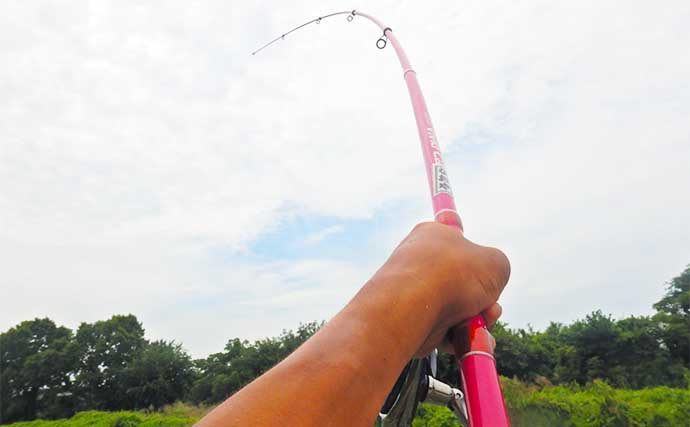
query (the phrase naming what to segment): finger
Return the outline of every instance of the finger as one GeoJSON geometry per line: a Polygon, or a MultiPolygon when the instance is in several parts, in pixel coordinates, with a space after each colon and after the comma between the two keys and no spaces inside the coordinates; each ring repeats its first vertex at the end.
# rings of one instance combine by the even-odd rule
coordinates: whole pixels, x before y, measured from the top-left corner
{"type": "MultiPolygon", "coordinates": [[[[491,330],[502,314],[502,307],[499,303],[495,303],[482,312],[486,324],[488,329],[491,330]]],[[[455,351],[452,343],[451,330],[437,346],[438,350],[442,353],[452,353],[455,351]]],[[[490,334],[492,350],[496,348],[496,339],[490,334]]]]}
{"type": "Polygon", "coordinates": [[[495,324],[500,317],[502,313],[502,308],[500,304],[496,303],[492,305],[482,313],[488,328],[491,329],[495,324]]]}

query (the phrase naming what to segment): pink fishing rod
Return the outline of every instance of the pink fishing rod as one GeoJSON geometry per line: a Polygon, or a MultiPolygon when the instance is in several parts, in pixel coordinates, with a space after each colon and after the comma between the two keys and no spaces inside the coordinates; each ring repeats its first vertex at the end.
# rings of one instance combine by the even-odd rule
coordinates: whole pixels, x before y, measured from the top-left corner
{"type": "MultiPolygon", "coordinates": [[[[465,396],[468,423],[470,427],[506,427],[510,425],[497,373],[491,337],[482,316],[478,315],[452,331],[452,338],[465,396]]],[[[319,17],[295,28],[273,40],[251,54],[255,54],[294,31],[314,22],[320,23],[322,19],[338,15],[348,15],[348,21],[352,21],[356,15],[370,20],[382,30],[382,35],[375,44],[382,50],[389,41],[396,53],[403,71],[403,76],[408,88],[422,149],[431,197],[435,220],[452,227],[463,233],[463,226],[457,210],[443,161],[441,152],[424,98],[415,73],[405,52],[391,29],[376,18],[364,12],[354,11],[338,12],[319,17]]]]}

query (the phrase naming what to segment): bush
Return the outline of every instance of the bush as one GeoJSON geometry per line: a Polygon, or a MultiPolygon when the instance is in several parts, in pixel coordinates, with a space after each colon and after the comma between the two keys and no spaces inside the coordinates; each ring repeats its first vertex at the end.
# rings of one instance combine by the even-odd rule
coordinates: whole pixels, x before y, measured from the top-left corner
{"type": "MultiPolygon", "coordinates": [[[[517,380],[501,377],[505,399],[514,427],[687,427],[690,416],[690,389],[679,389],[660,387],[638,390],[615,389],[603,381],[596,381],[586,386],[561,386],[528,384],[517,380]]],[[[5,427],[190,427],[210,409],[179,402],[152,413],[124,411],[118,412],[107,412],[93,411],[81,412],[69,419],[50,421],[40,420],[10,424],[5,427]]],[[[421,404],[412,427],[460,427],[459,423],[449,409],[431,405],[421,404]]]]}
{"type": "MultiPolygon", "coordinates": [[[[502,377],[503,391],[513,427],[683,427],[687,427],[690,416],[690,390],[661,387],[639,390],[614,389],[605,382],[598,380],[584,387],[576,386],[538,386],[502,377]]],[[[441,427],[460,426],[451,411],[445,408],[421,404],[413,427],[441,427]]]]}
{"type": "Polygon", "coordinates": [[[160,414],[148,414],[126,411],[114,412],[86,411],[78,413],[69,419],[56,420],[52,421],[40,420],[10,424],[6,427],[190,427],[199,419],[194,417],[176,416],[168,416],[160,414]]]}

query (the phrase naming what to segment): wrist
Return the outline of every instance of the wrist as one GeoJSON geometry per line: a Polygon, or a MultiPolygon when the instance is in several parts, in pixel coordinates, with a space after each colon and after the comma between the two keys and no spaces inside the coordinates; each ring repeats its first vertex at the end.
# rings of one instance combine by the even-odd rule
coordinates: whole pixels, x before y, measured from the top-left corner
{"type": "Polygon", "coordinates": [[[401,354],[404,358],[405,362],[414,356],[435,325],[440,321],[445,304],[438,286],[432,280],[426,280],[417,272],[411,269],[384,266],[367,283],[353,300],[357,304],[369,308],[377,319],[376,328],[394,342],[390,343],[393,352],[401,354]]]}

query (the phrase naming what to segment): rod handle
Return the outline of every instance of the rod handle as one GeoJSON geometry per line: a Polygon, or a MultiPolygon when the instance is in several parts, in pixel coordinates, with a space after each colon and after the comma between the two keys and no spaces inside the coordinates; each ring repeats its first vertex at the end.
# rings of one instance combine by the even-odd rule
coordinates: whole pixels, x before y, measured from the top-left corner
{"type": "Polygon", "coordinates": [[[467,407],[469,427],[509,427],[510,423],[505,405],[494,358],[493,345],[493,340],[483,317],[479,314],[462,325],[455,327],[452,334],[452,340],[463,385],[467,407]]]}

